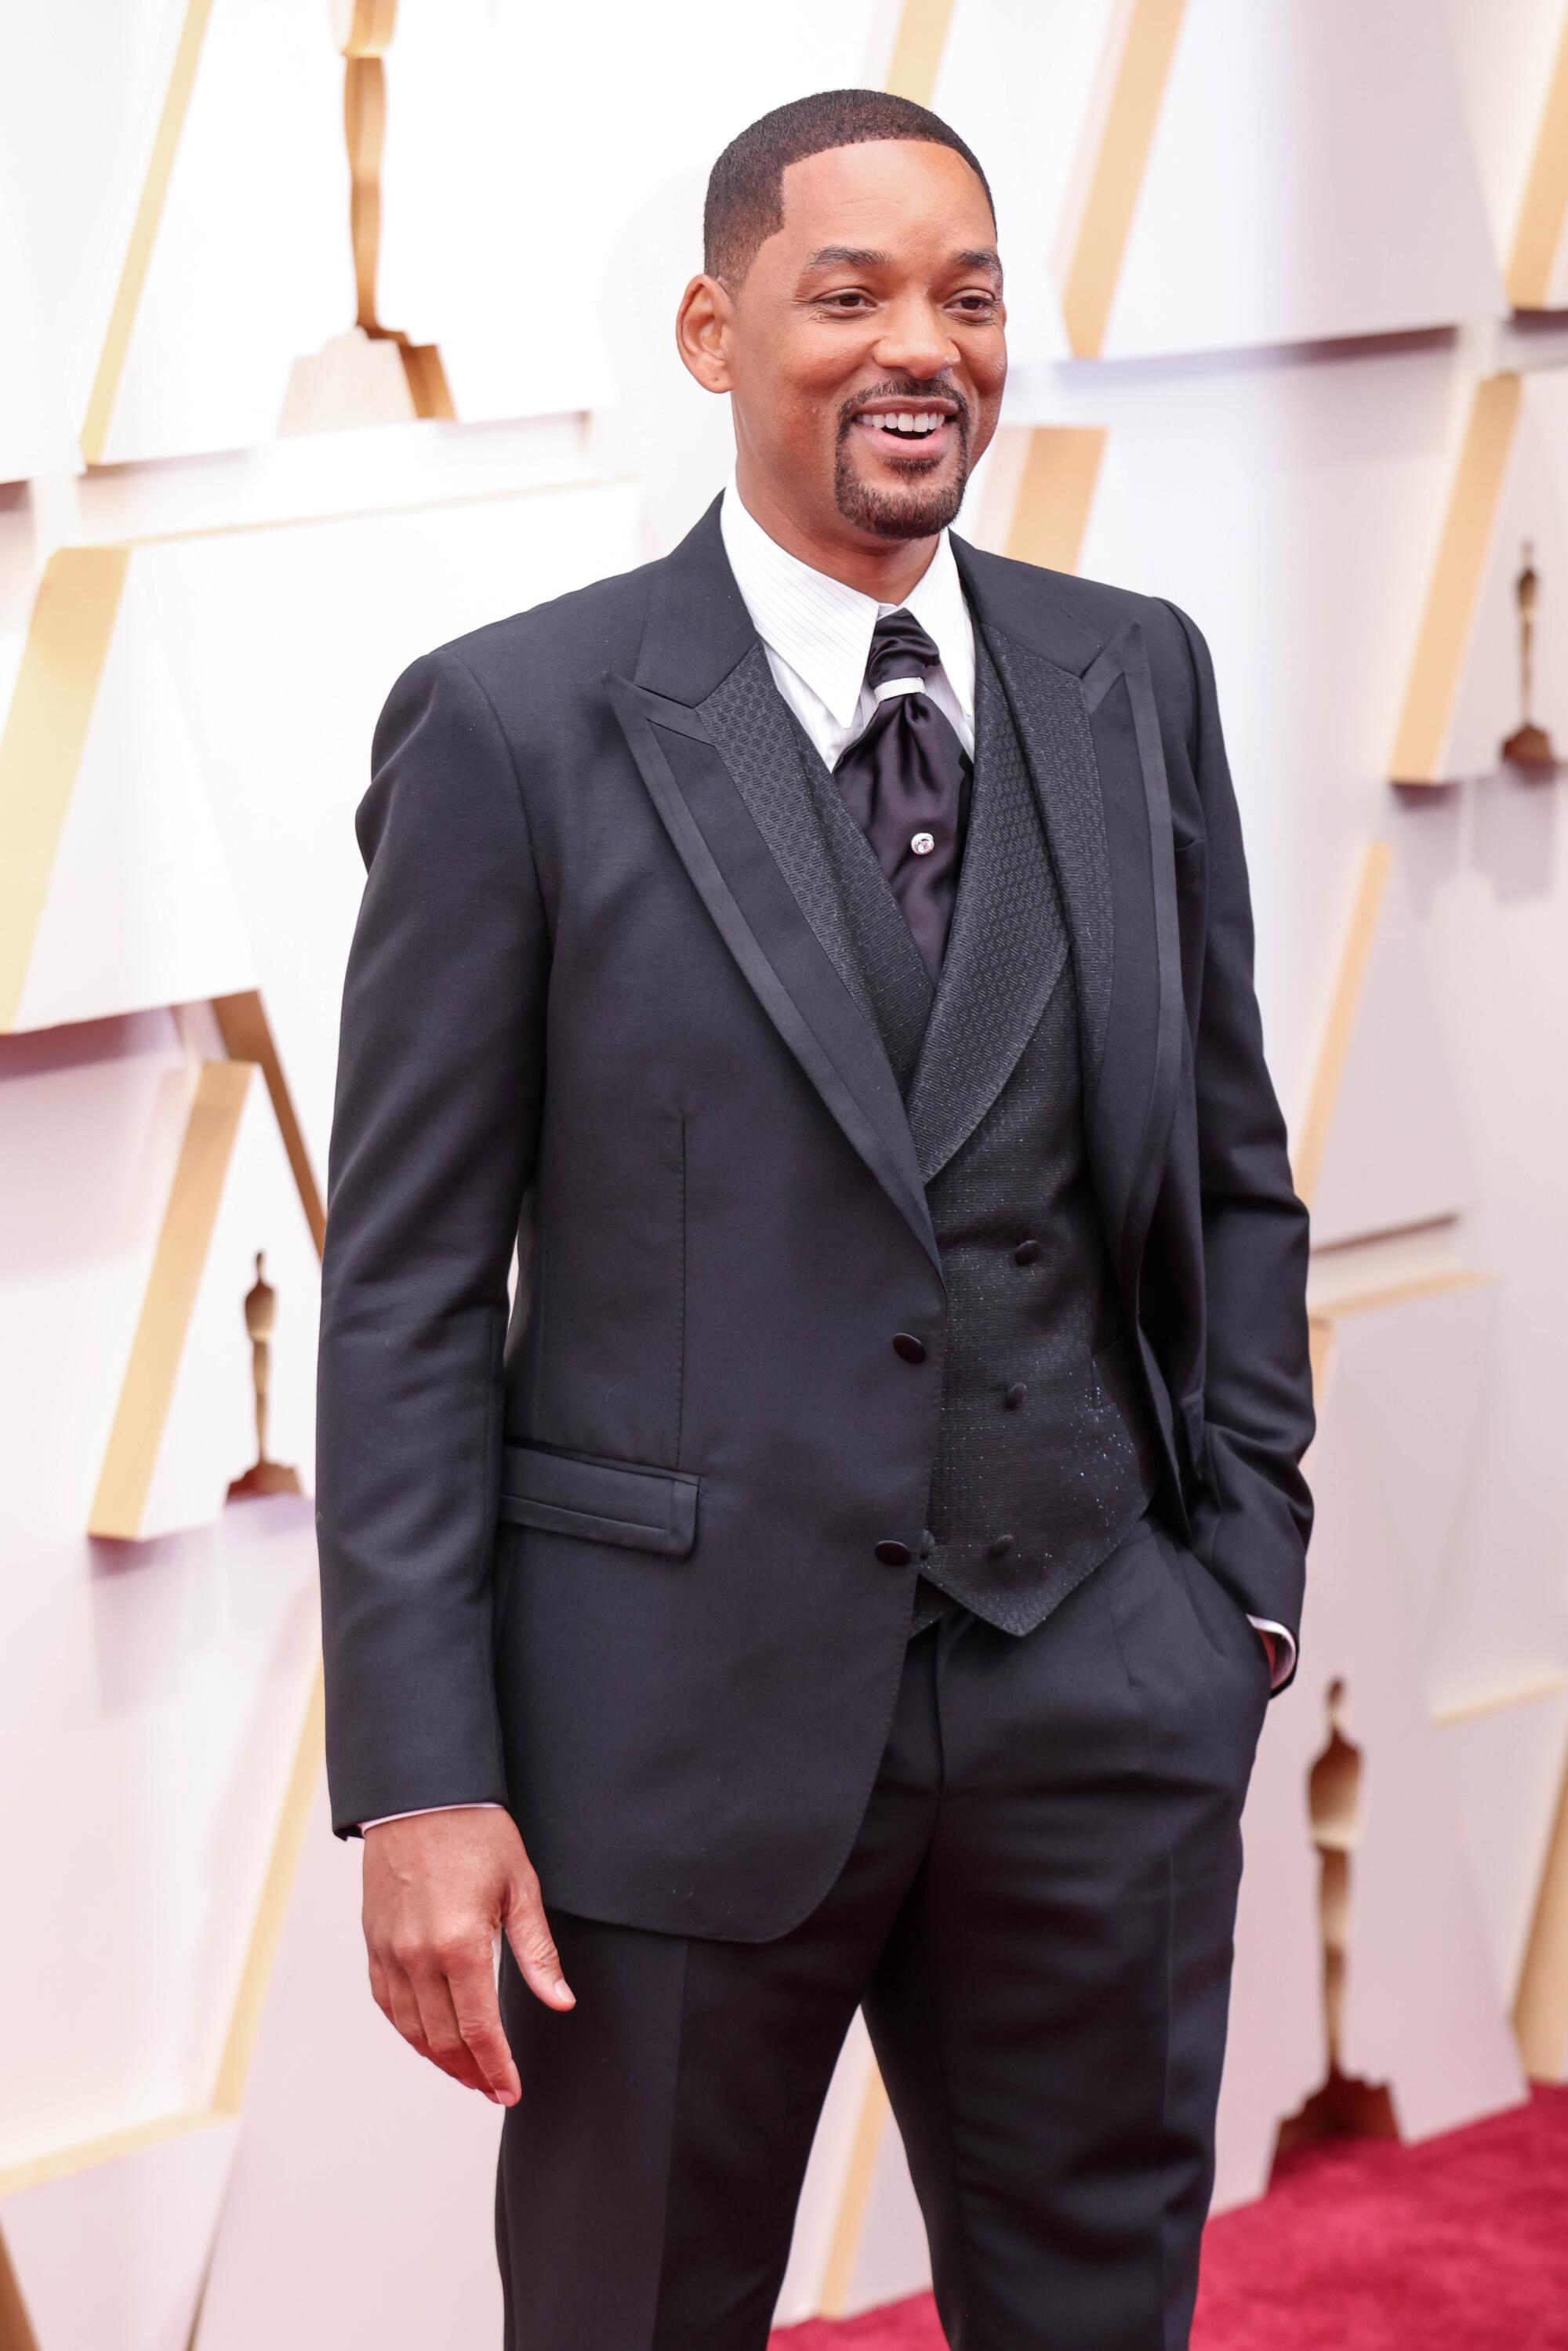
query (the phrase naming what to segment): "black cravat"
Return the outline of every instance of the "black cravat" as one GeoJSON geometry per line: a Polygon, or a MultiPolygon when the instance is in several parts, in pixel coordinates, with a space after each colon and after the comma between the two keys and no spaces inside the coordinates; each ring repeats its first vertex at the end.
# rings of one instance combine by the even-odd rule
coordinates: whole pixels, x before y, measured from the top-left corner
{"type": "MultiPolygon", "coordinates": [[[[846,801],[872,844],[934,982],[939,974],[953,911],[972,766],[951,723],[919,687],[887,696],[833,770],[846,801]]],[[[906,609],[901,608],[875,623],[865,678],[873,690],[894,681],[918,679],[939,663],[938,648],[906,609]]]]}

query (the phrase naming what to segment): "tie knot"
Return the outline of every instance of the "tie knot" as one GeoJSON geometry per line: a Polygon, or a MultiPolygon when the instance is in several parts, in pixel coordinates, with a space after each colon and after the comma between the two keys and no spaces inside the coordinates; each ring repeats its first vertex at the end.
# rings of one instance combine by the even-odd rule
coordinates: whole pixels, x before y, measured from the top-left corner
{"type": "Polygon", "coordinates": [[[925,671],[939,665],[939,651],[932,639],[904,607],[877,621],[873,630],[865,674],[867,684],[874,691],[893,682],[917,676],[923,680],[925,671]]]}

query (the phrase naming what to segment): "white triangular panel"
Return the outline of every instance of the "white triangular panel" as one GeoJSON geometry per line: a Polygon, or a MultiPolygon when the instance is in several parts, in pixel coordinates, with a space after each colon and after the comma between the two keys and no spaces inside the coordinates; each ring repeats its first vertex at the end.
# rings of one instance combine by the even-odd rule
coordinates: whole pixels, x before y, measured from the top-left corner
{"type": "Polygon", "coordinates": [[[1353,1860],[1343,2064],[1348,2074],[1390,2086],[1403,2136],[1419,2139],[1517,2102],[1524,2090],[1437,1729],[1427,1708],[1415,1623],[1418,1608],[1399,1517],[1389,1506],[1380,1450],[1382,1399],[1354,1358],[1334,1364],[1308,1469],[1316,1502],[1298,1681],[1270,1710],[1249,1795],[1231,2026],[1221,2110],[1219,2202],[1234,2202],[1262,2192],[1280,2123],[1320,2085],[1327,2064],[1321,2006],[1316,1857],[1307,1806],[1308,1774],[1327,1737],[1323,1694],[1336,1677],[1345,1683],[1347,1733],[1362,1750],[1361,1828],[1353,1860]]]}
{"type": "Polygon", "coordinates": [[[449,506],[172,540],[138,555],[254,947],[267,1013],[319,1182],[327,1165],[343,967],[365,879],[352,818],[370,780],[370,753],[377,713],[406,663],[452,636],[643,559],[642,503],[635,490],[617,485],[472,499],[449,506]]]}
{"type": "Polygon", "coordinates": [[[1457,1522],[1470,1483],[1478,1425],[1490,1389],[1498,1301],[1496,1283],[1462,1278],[1333,1317],[1338,1362],[1361,1394],[1377,1398],[1375,1442],[1383,1489],[1399,1523],[1415,1606],[1409,1637],[1425,1663],[1440,1610],[1457,1522]]]}
{"type": "Polygon", "coordinates": [[[927,2290],[931,2283],[930,2255],[924,2223],[897,2124],[889,2114],[878,2143],[843,2307],[846,2316],[876,2308],[927,2290]]]}
{"type": "Polygon", "coordinates": [[[276,1291],[276,1328],[270,1344],[267,1458],[296,1469],[304,1493],[313,1490],[315,1357],[319,1287],[319,1263],[263,1077],[251,1070],[221,1197],[184,1339],[139,1530],[142,1539],[214,1522],[224,1510],[229,1484],[256,1461],[257,1449],[252,1353],[245,1320],[245,1299],[256,1278],[256,1254],[263,1250],[265,1278],[276,1291]]]}
{"type": "Polygon", "coordinates": [[[360,1849],[332,1837],[324,1783],[312,1805],[246,2088],[240,2144],[217,2240],[194,2351],[277,2351],[280,2344],[386,2346],[388,2351],[498,2343],[502,2314],[492,2227],[498,2113],[414,2055],[376,2010],[369,1991],[360,1917],[360,1849]]]}
{"type": "MultiPolygon", "coordinates": [[[[157,129],[162,99],[188,0],[152,0],[131,8],[120,0],[49,0],[48,6],[0,8],[0,210],[6,210],[34,314],[42,382],[60,402],[61,460],[47,470],[80,470],[76,432],[85,413],[157,129]]],[[[17,392],[18,328],[8,292],[0,319],[5,359],[0,407],[17,392]]]]}
{"type": "MultiPolygon", "coordinates": [[[[1505,263],[1513,246],[1568,12],[1563,0],[1511,0],[1503,7],[1494,0],[1445,0],[1458,66],[1460,87],[1474,145],[1481,186],[1500,263],[1505,263]]],[[[1568,237],[1559,240],[1546,307],[1568,306],[1568,237]]]]}
{"type": "Polygon", "coordinates": [[[1475,1176],[1426,965],[1423,943],[1398,863],[1394,864],[1384,891],[1312,1207],[1312,1240],[1319,1249],[1456,1216],[1475,1198],[1475,1176]]]}
{"type": "Polygon", "coordinates": [[[1527,542],[1538,583],[1533,624],[1531,716],[1550,733],[1560,758],[1568,759],[1568,459],[1560,444],[1568,429],[1568,371],[1546,371],[1524,378],[1518,419],[1491,524],[1437,771],[1447,778],[1491,775],[1501,767],[1501,745],[1521,724],[1521,620],[1517,590],[1527,542]]]}
{"type": "Polygon", "coordinates": [[[1118,16],[1115,0],[956,0],[931,103],[977,154],[993,190],[1007,277],[1009,354],[1015,368],[1067,355],[1053,257],[1092,104],[1104,66],[1107,40],[1118,16]]]}
{"type": "Polygon", "coordinates": [[[264,443],[275,434],[294,362],[352,322],[354,301],[349,225],[349,185],[342,116],[343,65],[331,45],[329,14],[319,0],[272,0],[262,9],[245,0],[214,1],[100,454],[105,463],[167,456],[264,443]]]}
{"type": "Polygon", "coordinates": [[[139,583],[137,557],[128,569],[67,810],[18,1010],[17,1028],[36,1029],[241,990],[256,985],[250,944],[173,684],[139,583]]]}
{"type": "Polygon", "coordinates": [[[78,460],[60,388],[44,348],[26,256],[4,193],[0,189],[0,330],[5,338],[5,364],[0,369],[0,482],[14,482],[44,473],[74,471],[78,460]]]}
{"type": "Polygon", "coordinates": [[[857,2010],[840,2052],[821,2113],[797,2210],[789,2255],[773,2325],[785,2327],[818,2314],[821,2308],[823,2289],[841,2230],[848,2179],[875,2066],[862,2014],[857,2010]]]}
{"type": "Polygon", "coordinates": [[[1559,1684],[1442,1722],[1440,1736],[1493,1966],[1500,2001],[1512,2008],[1568,1760],[1568,1682],[1559,1684]]]}
{"type": "Polygon", "coordinates": [[[0,2200],[0,2225],[39,2351],[186,2351],[234,2155],[237,2126],[230,2117],[215,2117],[131,2152],[17,2191],[0,2200]]]}
{"type": "Polygon", "coordinates": [[[797,0],[787,18],[737,10],[732,0],[684,0],[677,16],[620,0],[594,7],[539,8],[533,0],[444,0],[440,7],[403,8],[386,63],[388,103],[379,310],[385,322],[439,348],[457,416],[466,421],[618,402],[659,403],[682,375],[669,341],[674,307],[685,281],[701,266],[702,196],[710,162],[751,120],[804,91],[877,83],[884,63],[887,16],[879,0],[797,0]],[[658,291],[658,341],[627,342],[616,312],[622,287],[642,276],[658,291]],[[562,337],[552,313],[570,281],[573,331],[562,337]],[[560,94],[591,89],[591,106],[560,103],[560,94]],[[560,221],[561,189],[571,189],[570,231],[560,221]]]}
{"type": "Polygon", "coordinates": [[[1009,418],[974,469],[957,526],[966,538],[987,550],[1140,591],[1147,587],[1147,568],[1135,505],[1112,434],[1095,426],[1020,423],[1009,418]],[[1080,456],[1065,461],[1059,492],[1044,496],[1038,531],[1030,526],[1028,478],[1040,436],[1079,444],[1080,456]],[[1086,506],[1080,505],[1082,484],[1092,475],[1086,506]]]}
{"type": "Polygon", "coordinates": [[[1187,0],[1109,317],[1104,357],[1302,341],[1408,329],[1500,314],[1505,305],[1446,18],[1426,0],[1187,0]]]}

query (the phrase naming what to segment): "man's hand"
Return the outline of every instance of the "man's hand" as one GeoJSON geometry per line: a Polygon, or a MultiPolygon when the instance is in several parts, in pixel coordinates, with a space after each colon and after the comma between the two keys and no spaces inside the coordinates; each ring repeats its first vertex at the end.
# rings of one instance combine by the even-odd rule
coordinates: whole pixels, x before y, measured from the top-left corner
{"type": "Polygon", "coordinates": [[[458,2081],[507,2107],[519,2098],[519,2079],[500,2021],[493,1963],[493,1938],[505,1931],[526,1983],[549,2008],[566,2012],[576,2003],[564,1980],[540,1898],[538,1880],[511,1815],[498,1809],[459,1808],[422,1813],[371,1826],[364,1834],[362,1916],[372,1992],[382,2011],[415,2049],[458,2081]]]}

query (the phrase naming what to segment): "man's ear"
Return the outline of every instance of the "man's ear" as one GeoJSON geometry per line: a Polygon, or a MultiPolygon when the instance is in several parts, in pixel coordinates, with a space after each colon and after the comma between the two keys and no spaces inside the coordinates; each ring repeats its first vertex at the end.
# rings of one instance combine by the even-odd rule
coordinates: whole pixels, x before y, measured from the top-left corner
{"type": "Polygon", "coordinates": [[[705,273],[693,277],[685,290],[676,314],[675,329],[677,347],[685,368],[706,390],[722,393],[732,389],[728,365],[728,342],[733,307],[730,296],[720,280],[705,273]]]}

